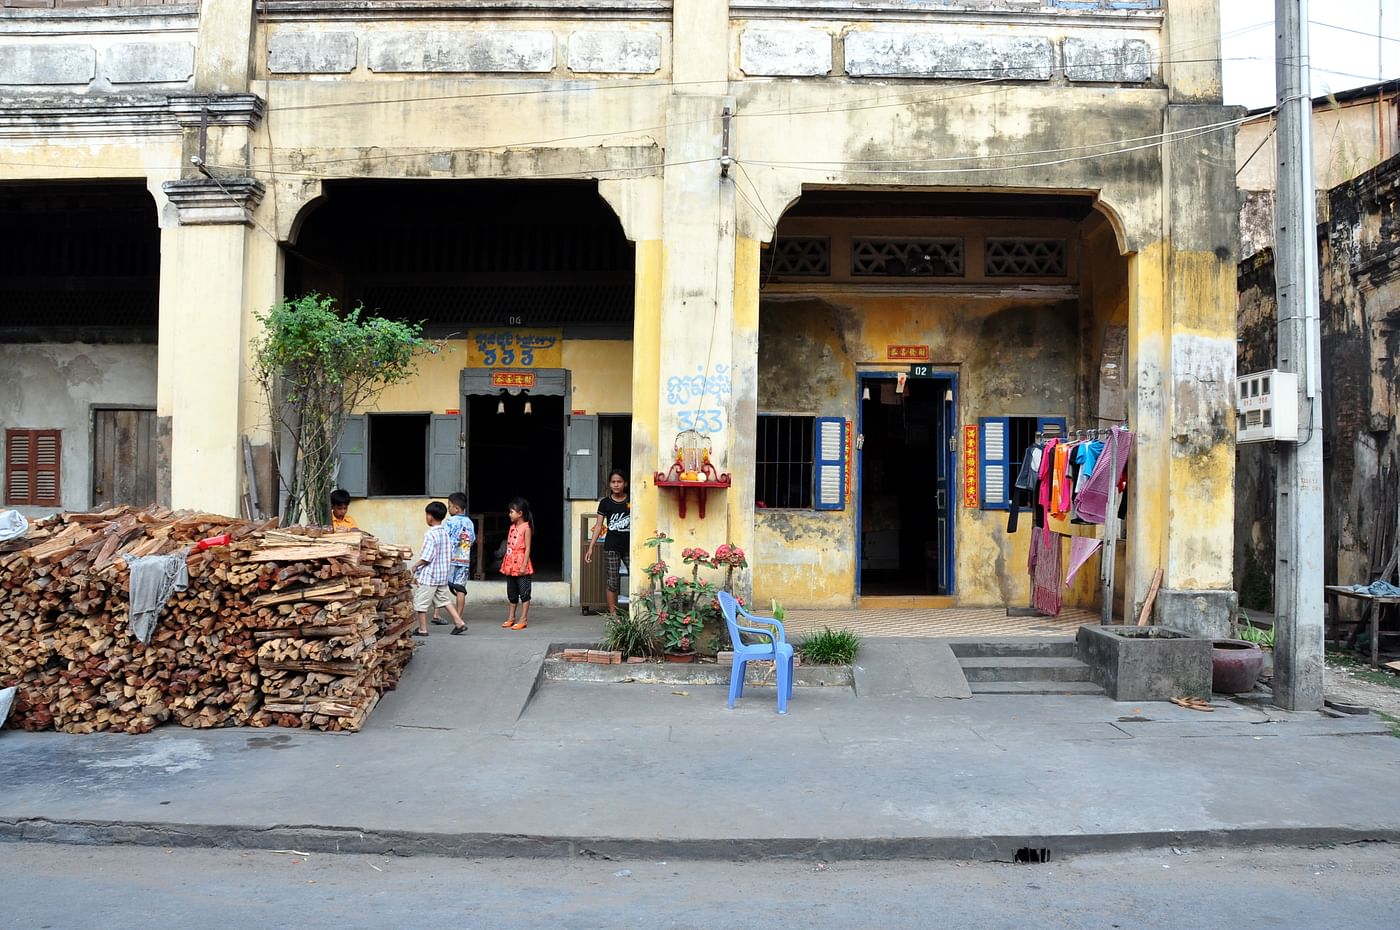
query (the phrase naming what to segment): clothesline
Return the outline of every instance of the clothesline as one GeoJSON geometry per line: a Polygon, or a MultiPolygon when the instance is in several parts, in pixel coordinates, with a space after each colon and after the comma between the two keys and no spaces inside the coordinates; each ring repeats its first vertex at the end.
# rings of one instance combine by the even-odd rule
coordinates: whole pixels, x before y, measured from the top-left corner
{"type": "Polygon", "coordinates": [[[1032,605],[1042,613],[1057,614],[1062,606],[1062,590],[1093,554],[1101,550],[1100,572],[1107,617],[1111,608],[1115,554],[1113,546],[1120,534],[1120,493],[1127,483],[1127,467],[1135,435],[1125,427],[1100,428],[1096,427],[1047,436],[1039,432],[1023,458],[1022,467],[1015,480],[1008,532],[1015,533],[1021,502],[1015,495],[1028,498],[1034,525],[1028,561],[1032,587],[1032,605]],[[1071,539],[1069,578],[1064,577],[1060,546],[1065,536],[1071,539]]]}

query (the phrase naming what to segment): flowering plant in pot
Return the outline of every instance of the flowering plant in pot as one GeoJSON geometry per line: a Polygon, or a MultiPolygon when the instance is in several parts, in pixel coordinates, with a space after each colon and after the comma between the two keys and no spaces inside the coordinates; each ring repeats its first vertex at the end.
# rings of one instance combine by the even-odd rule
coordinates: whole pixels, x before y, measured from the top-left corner
{"type": "Polygon", "coordinates": [[[714,555],[699,547],[682,549],[682,563],[690,567],[689,576],[672,574],[661,549],[675,540],[659,533],[646,541],[646,546],[657,549],[657,558],[644,569],[648,586],[636,599],[634,608],[650,615],[659,629],[665,650],[669,655],[692,657],[707,625],[722,623],[717,597],[720,588],[699,573],[704,569],[725,568],[723,588],[729,590],[735,570],[748,566],[743,551],[737,546],[723,544],[714,555]]]}

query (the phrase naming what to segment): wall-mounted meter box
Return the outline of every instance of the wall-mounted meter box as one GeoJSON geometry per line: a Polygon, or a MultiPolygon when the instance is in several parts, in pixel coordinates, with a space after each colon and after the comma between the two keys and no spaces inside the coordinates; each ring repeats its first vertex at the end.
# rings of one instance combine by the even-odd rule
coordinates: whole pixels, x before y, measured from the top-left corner
{"type": "Polygon", "coordinates": [[[1298,438],[1298,374],[1269,370],[1236,378],[1237,442],[1279,441],[1296,442],[1298,438]]]}

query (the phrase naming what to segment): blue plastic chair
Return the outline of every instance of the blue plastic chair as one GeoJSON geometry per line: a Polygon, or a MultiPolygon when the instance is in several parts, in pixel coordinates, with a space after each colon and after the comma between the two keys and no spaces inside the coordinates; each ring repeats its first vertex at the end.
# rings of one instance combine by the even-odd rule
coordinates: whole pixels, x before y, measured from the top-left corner
{"type": "Polygon", "coordinates": [[[719,604],[727,624],[734,654],[728,701],[728,707],[732,709],[737,698],[742,697],[746,665],[751,660],[773,660],[776,672],[778,714],[787,714],[787,701],[791,698],[794,660],[794,648],[786,640],[784,626],[776,619],[754,615],[739,605],[733,595],[725,590],[718,593],[719,604]],[[765,637],[765,642],[749,643],[743,641],[743,633],[765,637]],[[741,618],[755,624],[746,625],[741,618]]]}

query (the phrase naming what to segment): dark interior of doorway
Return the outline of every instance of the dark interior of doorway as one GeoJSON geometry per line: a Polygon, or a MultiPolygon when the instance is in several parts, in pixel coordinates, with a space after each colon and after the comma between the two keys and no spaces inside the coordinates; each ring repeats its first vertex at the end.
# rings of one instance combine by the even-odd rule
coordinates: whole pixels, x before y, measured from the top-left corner
{"type": "Polygon", "coordinates": [[[480,395],[466,398],[468,443],[467,488],[470,511],[485,516],[480,528],[487,580],[499,580],[497,552],[507,532],[506,514],[509,502],[517,496],[528,500],[533,514],[535,535],[531,553],[535,581],[555,581],[563,579],[564,459],[565,426],[562,396],[480,395]],[[523,413],[528,398],[532,413],[523,413]]]}
{"type": "Polygon", "coordinates": [[[899,595],[933,595],[950,593],[950,578],[940,578],[939,566],[948,554],[948,478],[945,454],[949,429],[944,398],[952,383],[945,379],[909,379],[902,394],[896,393],[896,380],[891,378],[866,378],[862,380],[861,423],[862,443],[860,480],[861,532],[860,592],[864,596],[899,595]]]}
{"type": "Polygon", "coordinates": [[[599,447],[600,453],[598,485],[600,498],[608,493],[608,480],[610,472],[615,469],[621,470],[628,479],[630,486],[631,442],[631,417],[626,415],[600,415],[598,419],[599,425],[599,447]]]}

